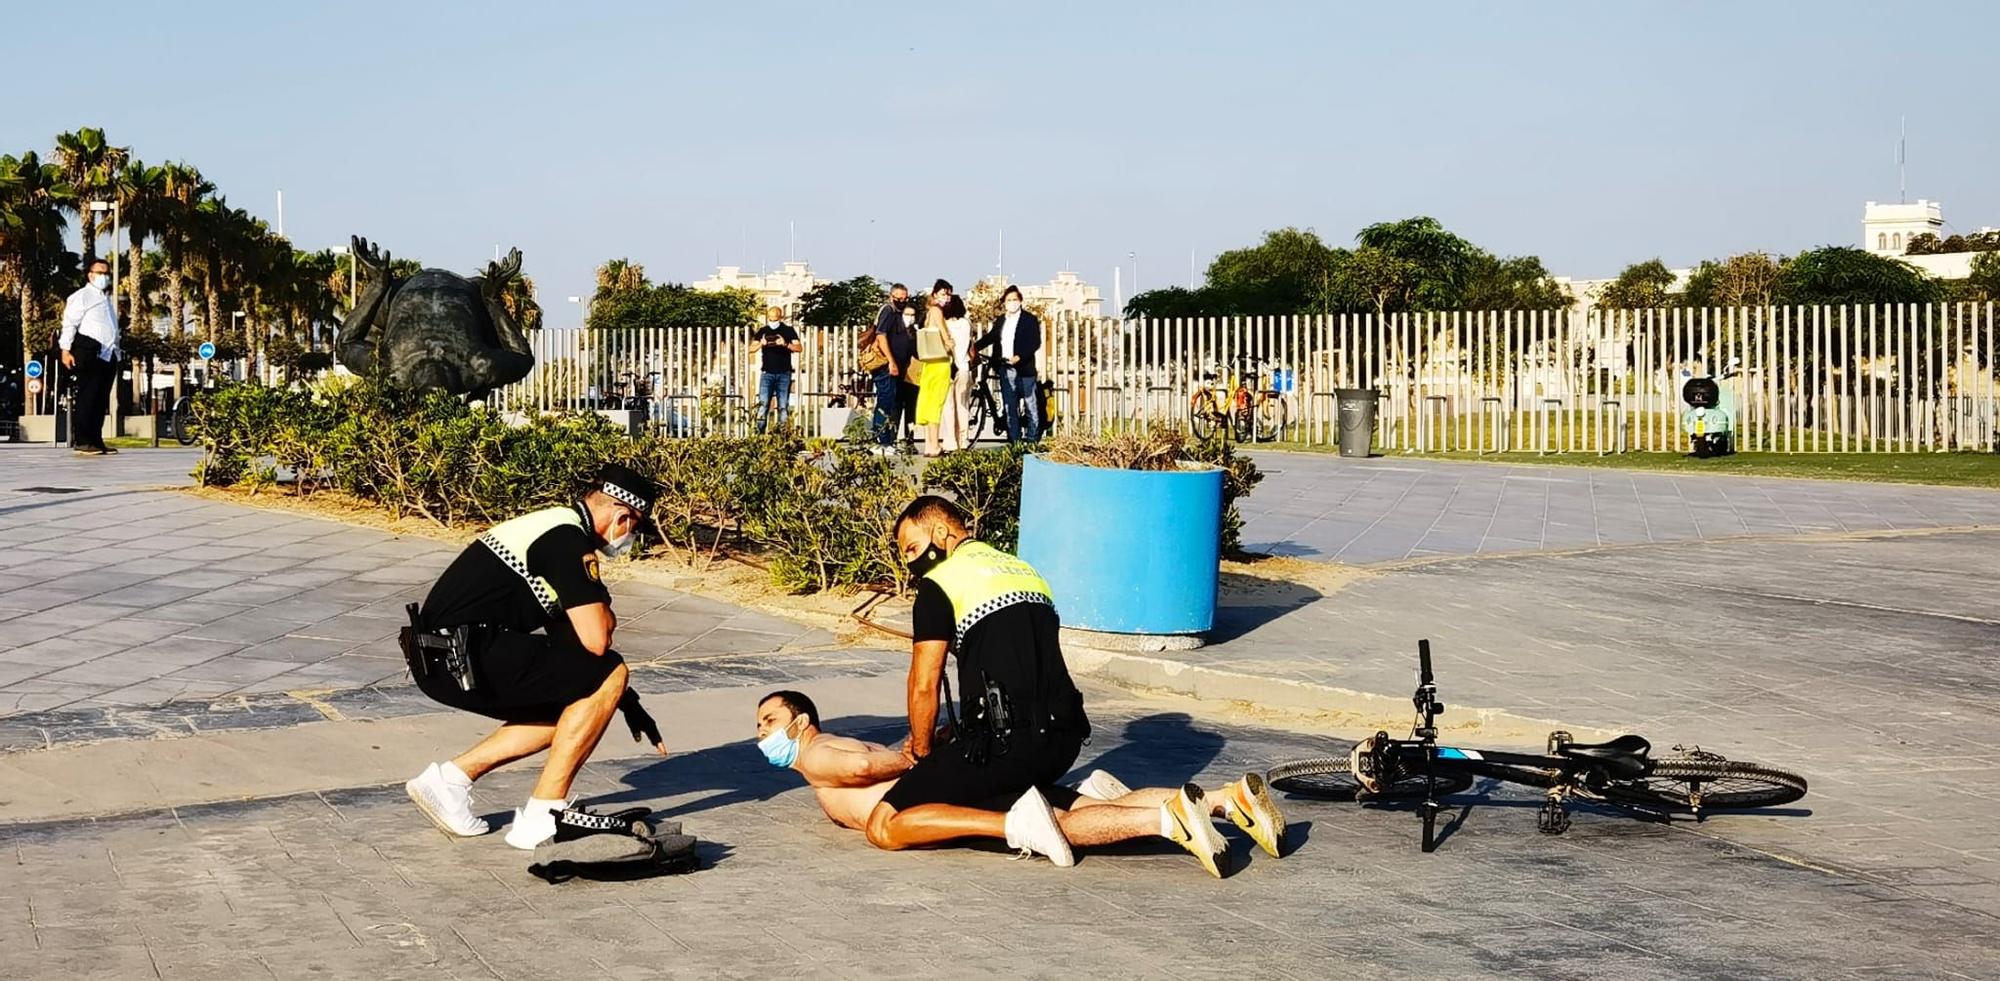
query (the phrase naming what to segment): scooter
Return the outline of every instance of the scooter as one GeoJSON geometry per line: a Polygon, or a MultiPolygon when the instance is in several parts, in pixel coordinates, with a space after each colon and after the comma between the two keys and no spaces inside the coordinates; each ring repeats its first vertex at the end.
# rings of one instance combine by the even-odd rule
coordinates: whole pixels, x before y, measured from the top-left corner
{"type": "Polygon", "coordinates": [[[1689,406],[1682,417],[1683,429],[1689,438],[1694,457],[1707,458],[1733,453],[1736,415],[1734,397],[1713,377],[1704,376],[1689,378],[1682,388],[1682,400],[1689,406]]]}

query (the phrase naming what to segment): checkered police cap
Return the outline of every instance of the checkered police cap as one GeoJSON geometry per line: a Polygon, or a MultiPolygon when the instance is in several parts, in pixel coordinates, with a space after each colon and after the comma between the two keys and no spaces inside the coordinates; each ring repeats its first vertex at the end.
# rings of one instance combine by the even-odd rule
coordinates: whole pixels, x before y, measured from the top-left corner
{"type": "Polygon", "coordinates": [[[648,515],[659,494],[658,486],[651,480],[628,467],[614,463],[607,463],[601,469],[597,478],[598,490],[638,512],[643,517],[648,515]]]}

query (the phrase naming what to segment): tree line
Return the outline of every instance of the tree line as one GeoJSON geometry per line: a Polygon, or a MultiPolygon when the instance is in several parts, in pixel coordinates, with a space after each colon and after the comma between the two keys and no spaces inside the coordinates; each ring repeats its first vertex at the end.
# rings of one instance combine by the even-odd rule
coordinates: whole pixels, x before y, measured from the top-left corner
{"type": "MultiPolygon", "coordinates": [[[[1779,258],[1762,252],[1749,252],[1697,264],[1680,289],[1675,289],[1676,275],[1658,258],[1628,265],[1598,296],[1596,306],[1620,309],[1739,307],[1814,305],[1864,305],[1943,302],[1977,302],[2000,299],[2000,252],[1989,251],[1974,258],[1970,277],[1955,280],[1933,279],[1907,262],[1851,247],[1827,246],[1779,258]]],[[[1907,254],[1934,254],[1919,250],[1918,241],[1935,236],[1919,236],[1907,254]]]]}
{"type": "Polygon", "coordinates": [[[1422,216],[1365,226],[1356,236],[1354,249],[1327,246],[1313,230],[1288,227],[1267,233],[1258,245],[1223,252],[1210,263],[1201,287],[1171,287],[1139,293],[1125,303],[1126,316],[1156,318],[1203,316],[1418,312],[1427,310],[1558,309],[1570,306],[1574,299],[1548,272],[1537,256],[1499,256],[1452,232],[1434,218],[1422,216]]]}
{"type": "MultiPolygon", "coordinates": [[[[86,127],[57,135],[47,156],[33,149],[0,157],[0,291],[15,302],[0,305],[0,350],[20,351],[26,361],[54,348],[64,296],[81,284],[84,271],[112,235],[112,210],[93,211],[92,202],[115,203],[122,243],[119,298],[125,329],[124,350],[137,363],[177,364],[187,362],[200,341],[213,341],[223,359],[249,355],[293,372],[329,367],[332,333],[349,304],[353,257],[330,250],[300,251],[260,218],[232,205],[198,167],[183,160],[149,165],[128,147],[112,143],[101,128],[86,127]],[[74,220],[77,249],[70,248],[74,220]]],[[[524,276],[505,300],[526,328],[541,325],[531,283],[524,276]]],[[[397,259],[390,275],[409,276],[420,267],[415,260],[397,259]]],[[[357,281],[365,287],[370,271],[362,268],[357,281]]]]}

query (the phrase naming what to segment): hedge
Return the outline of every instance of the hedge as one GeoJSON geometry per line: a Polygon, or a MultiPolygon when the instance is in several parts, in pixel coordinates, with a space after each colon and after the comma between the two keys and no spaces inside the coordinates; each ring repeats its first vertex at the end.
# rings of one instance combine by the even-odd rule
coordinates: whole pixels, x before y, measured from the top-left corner
{"type": "MultiPolygon", "coordinates": [[[[292,494],[307,495],[331,489],[380,506],[394,516],[419,515],[443,526],[496,523],[529,510],[569,502],[603,461],[623,462],[654,478],[662,489],[655,513],[659,546],[699,566],[732,542],[750,547],[767,558],[774,584],[793,593],[874,585],[903,587],[905,574],[889,535],[890,523],[907,502],[924,490],[949,494],[967,508],[982,539],[1011,550],[1017,538],[1023,451],[1015,448],[953,454],[930,462],[920,476],[860,440],[807,440],[793,433],[748,437],[634,438],[596,414],[533,415],[512,423],[483,406],[443,394],[411,395],[368,381],[345,380],[290,390],[243,384],[199,395],[194,402],[194,425],[205,452],[193,475],[203,485],[275,488],[286,474],[292,494]]],[[[1224,548],[1234,551],[1240,524],[1234,501],[1258,480],[1255,464],[1219,445],[1189,448],[1187,455],[1227,467],[1224,548]]]]}

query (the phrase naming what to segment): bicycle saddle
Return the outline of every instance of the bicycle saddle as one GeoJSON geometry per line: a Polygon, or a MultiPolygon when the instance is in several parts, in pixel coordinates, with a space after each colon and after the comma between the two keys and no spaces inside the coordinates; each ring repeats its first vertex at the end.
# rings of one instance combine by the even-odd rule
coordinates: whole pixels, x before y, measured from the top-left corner
{"type": "Polygon", "coordinates": [[[1637,735],[1623,735],[1607,742],[1599,743],[1570,743],[1558,752],[1563,756],[1601,761],[1614,777],[1636,777],[1645,770],[1651,746],[1649,740],[1637,735]]]}

